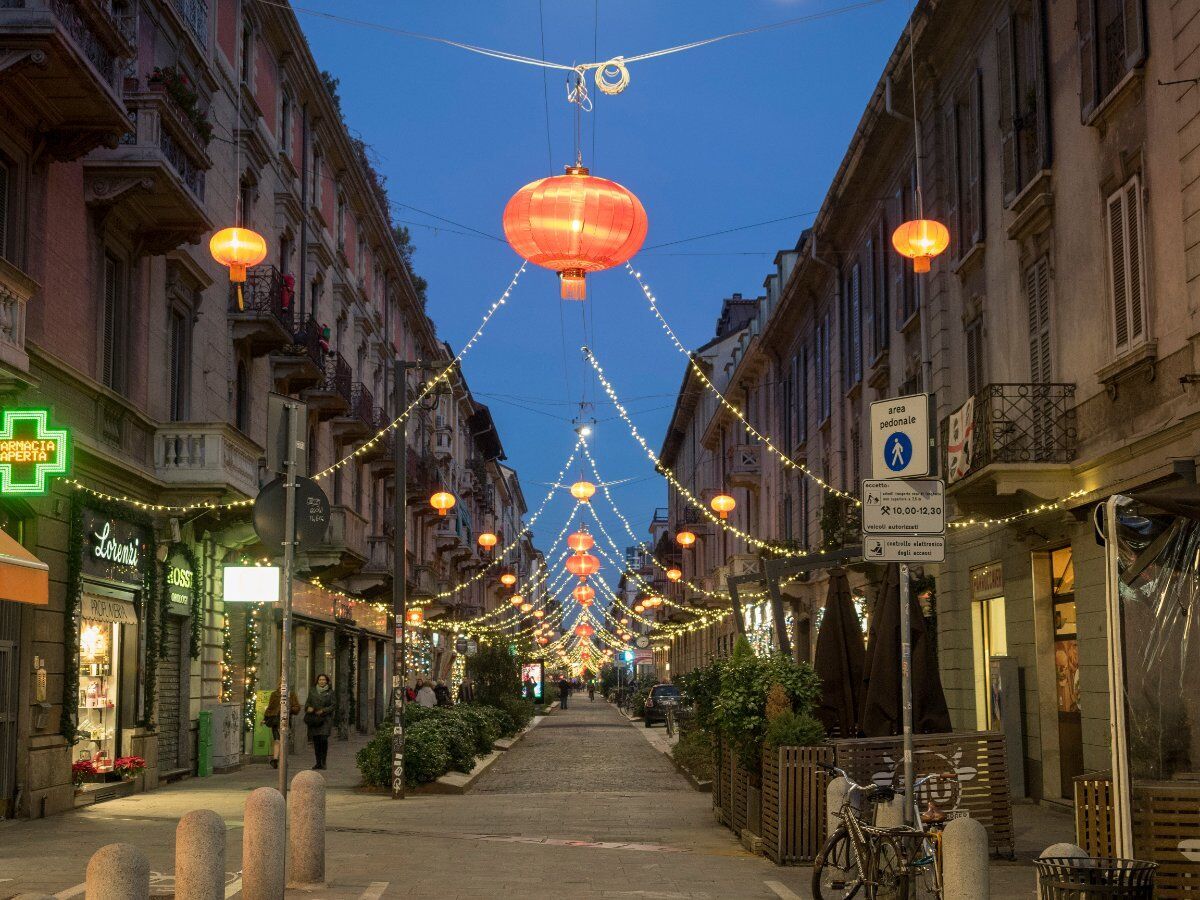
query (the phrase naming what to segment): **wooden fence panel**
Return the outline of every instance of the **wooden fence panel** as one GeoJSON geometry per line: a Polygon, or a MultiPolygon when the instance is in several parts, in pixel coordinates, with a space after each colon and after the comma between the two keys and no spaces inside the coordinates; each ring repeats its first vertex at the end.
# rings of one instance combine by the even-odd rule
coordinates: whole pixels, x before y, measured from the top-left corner
{"type": "Polygon", "coordinates": [[[780,865],[812,862],[825,840],[826,793],[829,775],[817,767],[817,763],[832,764],[834,758],[832,747],[783,747],[764,753],[762,795],[762,834],[768,856],[780,865]]]}
{"type": "MultiPolygon", "coordinates": [[[[944,788],[930,791],[930,796],[947,810],[961,809],[986,827],[991,849],[1014,853],[1012,807],[1003,733],[995,732],[970,732],[913,736],[915,777],[944,772],[955,772],[959,780],[959,796],[956,804],[951,792],[944,788]]],[[[834,742],[838,764],[858,783],[874,782],[899,787],[904,779],[900,737],[839,740],[834,742]]]]}
{"type": "Polygon", "coordinates": [[[1133,794],[1133,829],[1135,858],[1156,862],[1155,896],[1162,898],[1196,897],[1200,892],[1200,785],[1177,782],[1135,782],[1133,794]]]}
{"type": "Polygon", "coordinates": [[[1077,844],[1091,856],[1110,858],[1116,856],[1115,837],[1113,830],[1112,782],[1109,773],[1093,773],[1075,777],[1074,782],[1077,844]]]}
{"type": "Polygon", "coordinates": [[[733,763],[732,768],[733,775],[732,780],[732,828],[735,834],[740,836],[743,829],[747,828],[748,820],[749,794],[749,777],[738,759],[736,754],[732,754],[733,763]]]}

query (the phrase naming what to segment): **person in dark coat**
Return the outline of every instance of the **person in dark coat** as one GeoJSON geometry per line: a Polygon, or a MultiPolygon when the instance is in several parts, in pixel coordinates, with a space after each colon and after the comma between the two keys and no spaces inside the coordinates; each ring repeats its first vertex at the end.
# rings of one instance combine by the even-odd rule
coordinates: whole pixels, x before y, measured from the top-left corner
{"type": "Polygon", "coordinates": [[[568,700],[571,688],[570,682],[565,678],[560,678],[558,685],[560,702],[560,708],[565,710],[568,706],[568,700]]]}
{"type": "Polygon", "coordinates": [[[434,690],[437,706],[442,707],[449,707],[453,705],[453,701],[450,690],[444,681],[438,681],[435,686],[434,690]]]}
{"type": "Polygon", "coordinates": [[[334,726],[335,699],[329,677],[323,673],[317,676],[314,686],[310,691],[305,706],[305,721],[309,736],[313,741],[316,763],[313,768],[317,770],[326,770],[329,737],[334,726]]]}
{"type": "Polygon", "coordinates": [[[461,703],[472,703],[475,699],[475,693],[473,683],[469,677],[465,677],[459,687],[458,694],[458,701],[461,703]]]}
{"type": "MultiPolygon", "coordinates": [[[[278,768],[280,751],[280,735],[281,717],[280,712],[281,698],[279,689],[275,689],[270,696],[263,717],[263,724],[271,729],[273,740],[271,764],[273,768],[278,768]]],[[[296,691],[291,691],[289,697],[290,716],[293,717],[300,712],[300,705],[296,691]]]]}

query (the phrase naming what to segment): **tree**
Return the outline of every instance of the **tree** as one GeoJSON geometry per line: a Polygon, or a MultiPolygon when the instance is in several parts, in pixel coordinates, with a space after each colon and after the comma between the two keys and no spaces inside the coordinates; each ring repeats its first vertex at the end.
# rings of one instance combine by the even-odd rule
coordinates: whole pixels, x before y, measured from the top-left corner
{"type": "Polygon", "coordinates": [[[423,278],[417,275],[413,267],[413,257],[416,248],[413,243],[409,229],[405,226],[393,223],[393,237],[397,248],[407,267],[418,298],[423,308],[426,304],[428,282],[423,278]]]}

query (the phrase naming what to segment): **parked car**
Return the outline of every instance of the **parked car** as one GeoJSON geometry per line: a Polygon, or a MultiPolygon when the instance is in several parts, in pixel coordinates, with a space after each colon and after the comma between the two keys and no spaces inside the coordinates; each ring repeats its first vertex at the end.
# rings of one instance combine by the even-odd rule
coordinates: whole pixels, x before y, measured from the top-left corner
{"type": "Polygon", "coordinates": [[[681,706],[682,696],[679,688],[671,684],[658,684],[651,688],[650,692],[645,701],[644,718],[645,725],[648,729],[656,722],[666,723],[668,708],[681,706]]]}

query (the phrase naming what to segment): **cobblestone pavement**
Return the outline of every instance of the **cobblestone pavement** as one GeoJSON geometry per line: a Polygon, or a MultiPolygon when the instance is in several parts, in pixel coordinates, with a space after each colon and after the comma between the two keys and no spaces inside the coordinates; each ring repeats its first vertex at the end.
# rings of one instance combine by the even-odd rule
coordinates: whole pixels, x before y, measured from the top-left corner
{"type": "MultiPolygon", "coordinates": [[[[396,803],[383,794],[360,791],[352,755],[365,739],[333,743],[330,754],[327,846],[329,887],[290,895],[331,900],[524,898],[671,900],[675,898],[808,898],[808,868],[779,868],[744,851],[728,830],[715,824],[709,795],[695,791],[646,738],[641,722],[629,723],[606,702],[572,698],[570,709],[551,714],[491,766],[468,795],[456,796],[420,794],[396,803]]],[[[117,840],[135,843],[149,853],[152,870],[163,874],[156,892],[170,895],[175,823],[191,808],[216,809],[229,826],[226,854],[230,880],[227,896],[238,896],[242,805],[250,789],[275,783],[275,771],[260,764],[229,775],[197,779],[43,820],[0,822],[0,899],[35,890],[67,898],[81,895],[86,859],[99,847],[117,840]]],[[[1033,878],[1027,861],[993,865],[993,897],[1030,897],[1033,878]]],[[[1017,822],[1029,821],[1036,840],[1052,841],[1043,815],[1030,820],[1027,806],[1017,822]]],[[[1056,836],[1067,816],[1049,819],[1056,836]]],[[[310,763],[310,753],[297,757],[297,765],[310,763]]]]}

